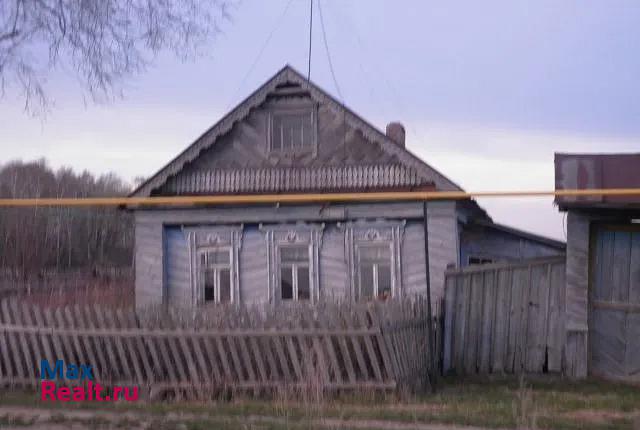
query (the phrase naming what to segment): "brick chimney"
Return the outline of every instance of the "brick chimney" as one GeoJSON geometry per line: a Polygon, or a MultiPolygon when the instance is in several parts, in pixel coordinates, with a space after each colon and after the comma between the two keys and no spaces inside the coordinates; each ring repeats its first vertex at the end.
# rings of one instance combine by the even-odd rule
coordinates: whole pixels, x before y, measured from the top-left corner
{"type": "Polygon", "coordinates": [[[386,136],[391,139],[395,143],[404,148],[405,146],[405,129],[403,125],[399,122],[390,122],[386,127],[386,136]]]}

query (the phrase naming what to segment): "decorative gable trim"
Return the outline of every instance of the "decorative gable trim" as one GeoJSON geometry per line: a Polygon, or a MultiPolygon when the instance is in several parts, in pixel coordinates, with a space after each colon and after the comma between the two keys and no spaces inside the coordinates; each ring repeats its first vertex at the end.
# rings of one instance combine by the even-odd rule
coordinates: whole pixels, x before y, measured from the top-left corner
{"type": "Polygon", "coordinates": [[[327,105],[333,112],[344,115],[345,123],[361,131],[368,140],[379,145],[388,154],[397,156],[398,160],[406,166],[413,168],[424,178],[433,182],[438,190],[449,191],[461,191],[460,187],[411,152],[390,140],[386,135],[339,102],[325,91],[309,81],[301,74],[291,67],[287,65],[268,81],[259,88],[202,135],[193,143],[159,171],[133,191],[130,195],[135,197],[150,196],[152,191],[164,185],[168,179],[180,172],[185,164],[197,158],[201,152],[215,143],[219,136],[229,132],[235,123],[247,117],[251,110],[263,104],[269,95],[277,92],[277,87],[287,83],[293,83],[299,85],[301,89],[309,93],[312,99],[317,103],[327,105]]]}
{"type": "Polygon", "coordinates": [[[327,191],[328,192],[345,192],[357,189],[387,190],[400,189],[433,189],[433,183],[422,178],[415,170],[398,164],[378,165],[329,166],[311,167],[290,167],[227,169],[218,169],[190,172],[171,177],[161,189],[162,194],[175,195],[219,194],[243,194],[262,193],[327,191]]]}

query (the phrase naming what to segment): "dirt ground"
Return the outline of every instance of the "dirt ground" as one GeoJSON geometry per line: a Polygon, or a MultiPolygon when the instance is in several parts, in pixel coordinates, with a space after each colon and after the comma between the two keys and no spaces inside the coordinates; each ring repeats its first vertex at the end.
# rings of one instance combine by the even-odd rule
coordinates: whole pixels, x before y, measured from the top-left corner
{"type": "Polygon", "coordinates": [[[97,428],[130,429],[136,430],[214,428],[263,429],[315,428],[342,429],[368,429],[413,430],[482,430],[480,427],[416,423],[404,423],[387,420],[368,420],[360,419],[350,420],[334,418],[313,418],[298,422],[279,417],[252,415],[241,417],[219,415],[212,419],[210,415],[187,413],[149,414],[137,411],[120,412],[89,410],[55,410],[34,407],[2,406],[0,412],[3,421],[0,426],[5,429],[61,430],[65,429],[86,430],[97,428]]]}

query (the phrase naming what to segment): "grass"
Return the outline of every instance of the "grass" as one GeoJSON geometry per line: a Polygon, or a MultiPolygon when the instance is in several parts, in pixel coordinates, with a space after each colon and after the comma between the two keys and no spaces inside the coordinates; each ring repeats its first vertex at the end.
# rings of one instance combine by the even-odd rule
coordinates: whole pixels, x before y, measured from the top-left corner
{"type": "MultiPolygon", "coordinates": [[[[517,378],[465,379],[448,378],[443,381],[436,394],[402,398],[391,394],[384,396],[369,394],[341,396],[315,405],[310,402],[278,396],[271,400],[238,399],[223,402],[123,403],[88,403],[68,404],[36,402],[36,407],[60,408],[61,413],[65,410],[96,408],[109,411],[129,411],[160,420],[155,428],[173,428],[180,420],[183,428],[191,429],[208,428],[256,428],[240,426],[246,417],[253,416],[260,422],[260,428],[275,429],[309,428],[321,418],[336,418],[344,420],[377,420],[406,423],[434,423],[478,426],[492,428],[514,428],[519,427],[538,428],[599,430],[604,429],[632,429],[640,411],[640,389],[628,386],[593,380],[576,382],[560,379],[533,379],[522,383],[517,378]]],[[[0,393],[0,406],[32,406],[36,396],[33,392],[5,391],[0,393]]]]}

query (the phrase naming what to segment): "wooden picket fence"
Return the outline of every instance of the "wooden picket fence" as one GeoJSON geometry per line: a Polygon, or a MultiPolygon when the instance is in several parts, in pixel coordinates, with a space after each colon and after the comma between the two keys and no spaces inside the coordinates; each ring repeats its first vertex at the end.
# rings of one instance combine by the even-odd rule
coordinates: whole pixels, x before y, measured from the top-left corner
{"type": "Polygon", "coordinates": [[[565,260],[564,256],[512,263],[501,263],[475,266],[447,271],[445,288],[443,366],[444,372],[454,372],[458,374],[520,373],[561,372],[565,330],[564,326],[565,260]]]}
{"type": "Polygon", "coordinates": [[[103,309],[96,307],[43,308],[24,304],[14,299],[0,302],[0,381],[5,385],[38,385],[41,359],[46,359],[52,364],[61,359],[68,363],[92,365],[96,381],[105,386],[136,386],[154,393],[170,391],[203,395],[215,394],[223,390],[246,390],[254,393],[281,388],[334,390],[387,390],[405,387],[411,390],[422,390],[428,386],[429,353],[427,308],[423,300],[356,305],[342,304],[262,309],[215,308],[198,310],[154,309],[142,312],[103,309]]]}

